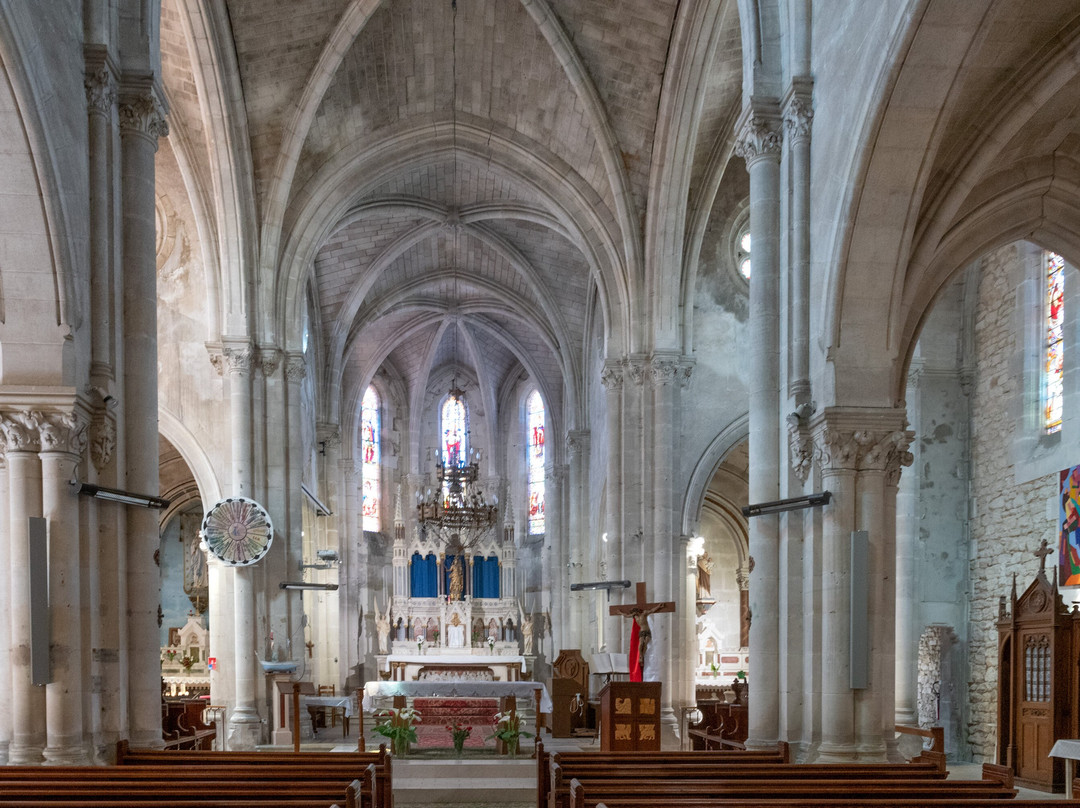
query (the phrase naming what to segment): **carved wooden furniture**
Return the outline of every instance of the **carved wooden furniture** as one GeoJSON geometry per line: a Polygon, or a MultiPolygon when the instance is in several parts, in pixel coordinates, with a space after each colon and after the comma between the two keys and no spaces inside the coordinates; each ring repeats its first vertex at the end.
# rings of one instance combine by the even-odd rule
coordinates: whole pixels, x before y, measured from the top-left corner
{"type": "Polygon", "coordinates": [[[1035,579],[1018,598],[1014,581],[1010,609],[1006,609],[1004,596],[999,606],[998,745],[997,762],[1014,770],[1017,784],[1042,790],[1059,790],[1065,785],[1063,760],[1047,757],[1057,739],[1080,737],[1078,721],[1078,697],[1080,690],[1077,665],[1080,658],[1080,612],[1067,610],[1056,587],[1051,584],[1041,569],[1035,579]]]}
{"type": "Polygon", "coordinates": [[[553,737],[567,738],[574,736],[574,731],[586,726],[586,708],[589,698],[589,667],[579,649],[564,649],[553,664],[551,695],[553,706],[551,732],[553,737]]]}
{"type": "Polygon", "coordinates": [[[660,726],[660,708],[661,682],[610,682],[600,690],[601,715],[600,728],[601,751],[659,751],[661,747],[660,726]]]}

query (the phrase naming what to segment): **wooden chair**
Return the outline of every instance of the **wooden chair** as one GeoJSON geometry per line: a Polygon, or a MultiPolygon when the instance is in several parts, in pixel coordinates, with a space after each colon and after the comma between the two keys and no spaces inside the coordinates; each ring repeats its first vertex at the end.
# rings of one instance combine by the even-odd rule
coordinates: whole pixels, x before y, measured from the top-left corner
{"type": "MultiPolygon", "coordinates": [[[[344,707],[323,707],[324,715],[328,713],[330,720],[330,727],[335,728],[339,717],[342,721],[345,733],[347,734],[348,730],[346,722],[346,712],[344,707]]],[[[336,685],[319,685],[317,696],[328,696],[332,697],[336,696],[336,685]]]]}

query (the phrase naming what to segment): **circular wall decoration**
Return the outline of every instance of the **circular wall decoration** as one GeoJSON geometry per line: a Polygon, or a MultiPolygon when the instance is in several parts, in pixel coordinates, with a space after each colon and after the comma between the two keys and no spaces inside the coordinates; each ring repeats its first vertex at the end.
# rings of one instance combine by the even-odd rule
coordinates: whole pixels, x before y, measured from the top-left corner
{"type": "Polygon", "coordinates": [[[233,566],[246,566],[258,562],[269,551],[273,538],[273,527],[268,513],[255,501],[242,497],[234,497],[221,500],[206,513],[202,525],[202,536],[210,552],[224,563],[233,566]]]}

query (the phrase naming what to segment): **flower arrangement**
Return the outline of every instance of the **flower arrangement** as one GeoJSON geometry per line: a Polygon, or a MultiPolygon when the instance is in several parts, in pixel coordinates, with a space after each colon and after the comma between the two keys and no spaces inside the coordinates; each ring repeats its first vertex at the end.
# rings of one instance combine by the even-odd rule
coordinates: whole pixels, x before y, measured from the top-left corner
{"type": "Polygon", "coordinates": [[[194,663],[194,659],[187,655],[181,658],[180,663],[186,671],[190,671],[194,663]]]}
{"type": "Polygon", "coordinates": [[[176,649],[169,648],[164,651],[164,655],[166,659],[170,662],[174,661],[177,653],[176,649]]]}
{"type": "Polygon", "coordinates": [[[710,669],[713,676],[716,677],[719,671],[718,665],[715,663],[710,663],[710,669]]]}
{"type": "Polygon", "coordinates": [[[472,726],[462,726],[459,722],[455,722],[446,726],[447,731],[451,733],[454,752],[461,756],[465,742],[472,732],[472,726]]]}
{"type": "Polygon", "coordinates": [[[375,713],[375,717],[379,720],[374,728],[375,732],[390,739],[393,753],[399,757],[407,754],[409,744],[417,742],[417,733],[414,725],[420,720],[421,715],[417,710],[408,707],[400,709],[393,708],[381,710],[375,713]]]}
{"type": "Polygon", "coordinates": [[[418,654],[421,654],[425,640],[424,635],[417,635],[416,639],[418,654]]]}
{"type": "Polygon", "coordinates": [[[513,756],[517,753],[520,737],[533,737],[533,734],[524,730],[524,723],[516,711],[495,713],[494,720],[495,731],[485,739],[496,738],[504,743],[508,755],[513,756]]]}
{"type": "Polygon", "coordinates": [[[494,646],[495,642],[495,637],[490,635],[487,639],[488,649],[489,647],[489,653],[493,651],[494,646]]]}

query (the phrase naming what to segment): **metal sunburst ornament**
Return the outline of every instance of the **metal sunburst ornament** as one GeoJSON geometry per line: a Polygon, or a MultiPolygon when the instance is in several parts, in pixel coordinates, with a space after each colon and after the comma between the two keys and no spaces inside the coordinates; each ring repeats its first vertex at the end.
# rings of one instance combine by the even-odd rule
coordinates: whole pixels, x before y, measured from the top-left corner
{"type": "Polygon", "coordinates": [[[268,513],[256,501],[243,497],[232,497],[220,501],[209,510],[203,519],[201,533],[208,550],[225,564],[232,566],[247,566],[257,563],[266,555],[273,541],[273,526],[268,513]]]}

